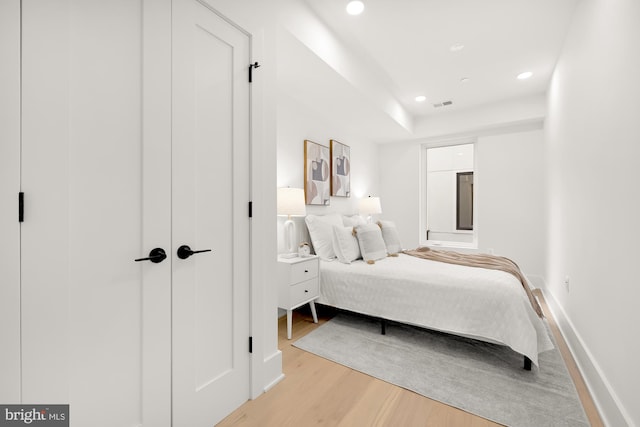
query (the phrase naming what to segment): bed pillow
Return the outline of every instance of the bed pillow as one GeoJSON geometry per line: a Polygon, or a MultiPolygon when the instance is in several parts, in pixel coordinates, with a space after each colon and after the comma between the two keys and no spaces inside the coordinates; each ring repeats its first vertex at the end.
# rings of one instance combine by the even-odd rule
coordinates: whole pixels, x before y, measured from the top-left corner
{"type": "Polygon", "coordinates": [[[367,223],[366,222],[365,219],[361,216],[357,214],[356,215],[344,216],[343,217],[343,222],[344,226],[354,227],[359,225],[363,225],[367,223]]]}
{"type": "Polygon", "coordinates": [[[353,232],[353,227],[333,226],[333,248],[338,260],[343,263],[348,264],[362,257],[361,255],[357,239],[353,232]]]}
{"type": "Polygon", "coordinates": [[[377,224],[365,224],[355,227],[356,236],[358,241],[361,253],[364,260],[371,264],[378,260],[385,258],[387,254],[386,246],[382,236],[381,229],[377,224]]]}
{"type": "Polygon", "coordinates": [[[327,260],[335,259],[336,255],[333,248],[333,227],[338,226],[342,227],[342,219],[340,215],[336,214],[331,214],[329,215],[306,215],[305,220],[315,253],[322,259],[327,260]]]}
{"type": "Polygon", "coordinates": [[[381,221],[383,220],[377,222],[381,229],[382,235],[388,254],[396,254],[402,251],[399,234],[394,222],[390,221],[381,221]]]}

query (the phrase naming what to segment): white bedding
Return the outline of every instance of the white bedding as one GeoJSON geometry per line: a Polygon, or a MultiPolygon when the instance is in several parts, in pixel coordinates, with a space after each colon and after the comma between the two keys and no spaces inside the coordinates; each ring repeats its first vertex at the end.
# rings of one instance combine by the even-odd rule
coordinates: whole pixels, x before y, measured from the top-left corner
{"type": "Polygon", "coordinates": [[[538,353],[554,348],[542,320],[536,315],[519,281],[511,274],[501,271],[442,263],[401,254],[397,257],[389,257],[370,265],[360,260],[347,265],[336,261],[320,261],[320,299],[316,302],[360,313],[505,345],[528,357],[537,365],[538,353]]]}

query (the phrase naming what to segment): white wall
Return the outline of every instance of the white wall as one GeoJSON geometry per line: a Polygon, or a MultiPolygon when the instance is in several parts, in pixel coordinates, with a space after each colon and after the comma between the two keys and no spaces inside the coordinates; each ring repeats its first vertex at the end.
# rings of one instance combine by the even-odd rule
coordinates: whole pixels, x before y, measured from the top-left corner
{"type": "Polygon", "coordinates": [[[422,149],[420,144],[416,142],[408,143],[386,144],[379,146],[380,178],[380,194],[383,213],[381,217],[395,222],[400,236],[402,246],[409,249],[417,247],[421,240],[425,238],[425,230],[420,230],[420,208],[426,181],[421,178],[421,159],[422,149]]]}
{"type": "MultiPolygon", "coordinates": [[[[277,154],[277,187],[304,188],[304,140],[307,139],[329,147],[330,140],[334,139],[350,147],[351,161],[351,197],[331,197],[329,206],[307,206],[307,213],[321,215],[336,212],[347,214],[357,213],[359,198],[378,195],[378,150],[376,145],[368,143],[347,127],[341,116],[332,120],[323,113],[315,111],[312,106],[303,104],[281,92],[278,99],[277,154]]],[[[282,224],[286,218],[278,218],[278,252],[285,252],[284,248],[282,224]]],[[[294,218],[300,236],[299,240],[304,239],[302,232],[305,226],[302,218],[294,218]]]]}
{"type": "Polygon", "coordinates": [[[548,96],[548,119],[546,123],[546,143],[548,159],[548,290],[565,322],[565,331],[602,411],[610,426],[640,425],[640,373],[636,360],[640,351],[637,330],[640,320],[637,266],[640,255],[640,230],[635,223],[640,207],[637,185],[637,172],[640,168],[640,86],[637,81],[640,70],[640,3],[636,0],[585,0],[579,4],[553,77],[548,96]],[[569,291],[564,287],[564,277],[570,276],[569,291]]]}
{"type": "MultiPolygon", "coordinates": [[[[477,232],[478,236],[478,250],[485,252],[491,252],[513,258],[537,287],[545,273],[544,258],[543,232],[545,228],[544,211],[544,146],[542,130],[508,131],[503,129],[496,135],[486,135],[477,138],[475,175],[477,232]]],[[[404,247],[411,248],[423,243],[425,238],[420,216],[421,201],[424,197],[424,175],[421,163],[421,142],[406,142],[380,145],[380,169],[381,189],[380,194],[383,204],[383,217],[396,221],[404,247]]]]}
{"type": "Polygon", "coordinates": [[[544,147],[542,130],[536,130],[508,134],[480,137],[476,145],[476,180],[478,204],[477,215],[477,225],[478,247],[480,251],[509,257],[518,263],[535,287],[540,287],[545,273],[544,257],[545,203],[544,147]]]}

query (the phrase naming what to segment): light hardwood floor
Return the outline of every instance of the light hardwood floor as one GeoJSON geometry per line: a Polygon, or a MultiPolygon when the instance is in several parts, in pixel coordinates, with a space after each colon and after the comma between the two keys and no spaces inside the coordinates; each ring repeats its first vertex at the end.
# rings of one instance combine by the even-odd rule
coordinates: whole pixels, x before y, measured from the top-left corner
{"type": "MultiPolygon", "coordinates": [[[[469,426],[473,427],[500,426],[498,424],[411,392],[293,347],[291,344],[331,318],[331,313],[319,313],[319,324],[313,324],[310,313],[298,309],[294,314],[292,340],[286,339],[286,316],[279,320],[279,347],[283,354],[283,370],[286,377],[268,392],[240,407],[221,422],[217,426],[293,426],[297,427],[314,426],[347,426],[351,427],[384,426],[429,426],[448,427],[469,426]]],[[[561,352],[576,386],[591,425],[596,426],[603,425],[585,384],[555,323],[550,314],[542,295],[538,294],[561,352]]]]}

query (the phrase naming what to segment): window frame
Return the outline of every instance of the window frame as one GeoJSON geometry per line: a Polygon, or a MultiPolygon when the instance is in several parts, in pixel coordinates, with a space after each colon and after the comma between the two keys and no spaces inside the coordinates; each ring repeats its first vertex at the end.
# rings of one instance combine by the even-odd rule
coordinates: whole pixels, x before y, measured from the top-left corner
{"type": "MultiPolygon", "coordinates": [[[[443,247],[477,249],[478,245],[478,235],[479,225],[477,219],[478,205],[480,185],[479,175],[477,166],[478,150],[477,138],[468,138],[426,141],[421,144],[420,173],[420,181],[419,185],[420,191],[420,211],[419,215],[420,221],[420,246],[438,246],[443,247]],[[427,203],[428,192],[427,177],[428,173],[427,168],[427,153],[428,149],[462,145],[469,145],[473,145],[473,166],[474,186],[474,192],[472,206],[473,216],[472,220],[473,224],[473,230],[452,230],[450,234],[464,234],[471,235],[471,242],[464,242],[444,240],[431,240],[427,239],[429,223],[427,203]]],[[[454,211],[454,226],[457,226],[457,215],[454,211]]]]}
{"type": "Polygon", "coordinates": [[[456,230],[460,230],[473,231],[474,215],[474,192],[473,185],[474,171],[467,171],[465,172],[456,172],[456,230]],[[461,226],[461,211],[460,207],[461,201],[461,189],[462,183],[460,178],[464,176],[471,176],[471,226],[461,226]]]}

